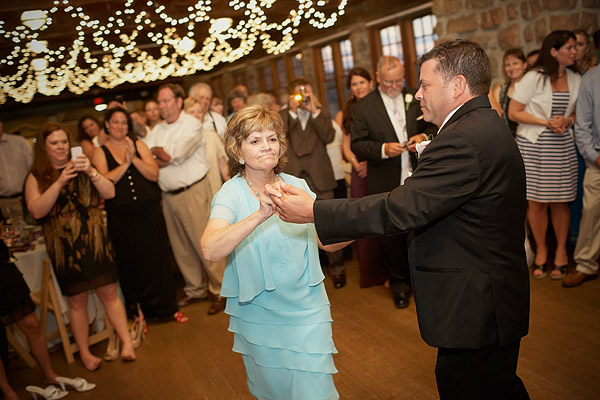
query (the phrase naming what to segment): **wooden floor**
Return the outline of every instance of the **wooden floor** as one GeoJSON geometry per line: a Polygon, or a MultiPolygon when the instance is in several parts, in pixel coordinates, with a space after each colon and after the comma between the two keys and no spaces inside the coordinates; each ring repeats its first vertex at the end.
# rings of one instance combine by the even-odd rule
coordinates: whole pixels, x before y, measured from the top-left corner
{"type": "MultiPolygon", "coordinates": [[[[95,373],[86,372],[77,357],[74,364],[66,364],[62,353],[53,354],[52,359],[56,372],[68,376],[82,376],[99,386],[89,393],[71,392],[68,399],[172,399],[205,399],[216,400],[253,399],[246,387],[244,367],[240,356],[231,351],[233,336],[227,331],[228,317],[222,313],[215,316],[207,316],[208,303],[198,303],[182,309],[191,317],[188,324],[152,324],[146,340],[137,353],[138,361],[131,363],[107,362],[95,373]]],[[[404,310],[395,310],[388,290],[382,286],[359,290],[357,265],[354,260],[348,263],[348,286],[334,291],[328,278],[326,284],[332,305],[334,341],[339,352],[334,358],[339,373],[333,377],[342,399],[368,400],[391,399],[438,399],[434,374],[436,350],[427,346],[420,338],[414,304],[404,310]]],[[[600,280],[589,282],[578,288],[565,289],[548,277],[542,280],[531,280],[531,332],[522,342],[518,371],[533,399],[600,399],[600,280]]],[[[22,399],[29,398],[23,387],[30,384],[42,385],[39,369],[29,369],[21,360],[11,359],[9,380],[22,399]]],[[[105,342],[92,347],[95,354],[101,356],[106,346],[105,342]]]]}

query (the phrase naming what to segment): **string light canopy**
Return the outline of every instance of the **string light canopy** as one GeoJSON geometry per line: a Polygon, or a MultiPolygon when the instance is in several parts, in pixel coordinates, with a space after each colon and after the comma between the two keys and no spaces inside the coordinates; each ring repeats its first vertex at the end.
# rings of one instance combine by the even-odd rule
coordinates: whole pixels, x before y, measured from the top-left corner
{"type": "Polygon", "coordinates": [[[57,95],[66,89],[76,94],[84,93],[94,85],[107,89],[126,83],[147,82],[188,75],[210,70],[220,63],[231,63],[249,54],[259,43],[268,54],[280,54],[292,48],[300,23],[306,20],[313,28],[324,29],[333,26],[345,11],[347,0],[336,0],[337,7],[332,10],[329,0],[229,0],[225,12],[223,2],[219,0],[219,12],[214,12],[212,0],[200,0],[187,6],[187,12],[174,15],[168,9],[169,1],[163,0],[164,4],[154,0],[126,0],[104,20],[94,17],[92,11],[73,4],[82,2],[66,0],[54,0],[50,9],[27,10],[21,14],[19,23],[9,29],[5,21],[0,19],[0,39],[11,44],[8,56],[0,58],[0,104],[4,104],[10,96],[18,102],[29,103],[37,92],[49,96],[57,95]],[[71,22],[67,25],[73,30],[70,41],[50,47],[53,29],[57,28],[57,20],[66,18],[71,22]],[[271,22],[268,12],[278,3],[294,6],[286,10],[287,16],[271,22]]]}

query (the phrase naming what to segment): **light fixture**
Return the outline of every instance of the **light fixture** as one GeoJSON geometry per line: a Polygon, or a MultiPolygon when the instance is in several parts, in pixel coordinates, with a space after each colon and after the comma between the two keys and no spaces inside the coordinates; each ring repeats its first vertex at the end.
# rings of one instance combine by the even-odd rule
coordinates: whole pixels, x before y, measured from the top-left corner
{"type": "Polygon", "coordinates": [[[48,42],[44,41],[32,40],[31,42],[27,43],[27,48],[28,46],[29,50],[35,53],[42,53],[46,51],[47,49],[48,42]]]}
{"type": "Polygon", "coordinates": [[[47,15],[45,11],[39,10],[31,10],[27,11],[24,11],[21,16],[21,20],[22,24],[33,30],[37,30],[46,24],[47,19],[47,15]]]}
{"type": "Polygon", "coordinates": [[[31,66],[35,71],[39,72],[43,71],[47,68],[48,64],[48,60],[41,58],[36,58],[31,61],[31,66]]]}
{"type": "MultiPolygon", "coordinates": [[[[213,0],[199,0],[187,9],[187,15],[177,17],[169,14],[169,10],[157,0],[136,3],[136,9],[133,8],[133,0],[124,0],[123,5],[104,21],[86,13],[83,6],[73,6],[70,0],[53,0],[50,10],[32,10],[23,12],[20,25],[11,30],[0,19],[0,36],[14,44],[7,57],[0,59],[0,104],[6,103],[8,96],[22,103],[30,102],[37,92],[49,96],[60,94],[65,88],[76,94],[84,93],[94,85],[108,89],[124,83],[148,82],[210,70],[220,63],[231,63],[249,54],[259,43],[268,54],[282,54],[294,45],[294,37],[302,20],[319,30],[332,26],[344,12],[348,0],[337,0],[337,9],[327,15],[318,8],[333,0],[317,2],[310,0],[288,0],[285,4],[291,4],[288,14],[282,21],[271,21],[266,13],[278,0],[228,0],[231,18],[211,18],[213,0]],[[63,12],[72,22],[74,41],[68,46],[49,48],[50,40],[44,40],[45,31],[53,24],[53,16],[63,12]],[[207,32],[196,28],[201,24],[209,27],[207,32]]],[[[219,14],[224,15],[223,5],[219,2],[219,14]]]]}

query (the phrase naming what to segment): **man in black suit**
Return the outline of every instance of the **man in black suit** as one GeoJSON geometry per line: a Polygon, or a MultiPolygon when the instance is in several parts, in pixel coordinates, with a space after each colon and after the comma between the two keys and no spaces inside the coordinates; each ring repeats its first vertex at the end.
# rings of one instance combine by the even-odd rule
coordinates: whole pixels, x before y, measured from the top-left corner
{"type": "MultiPolygon", "coordinates": [[[[419,102],[414,100],[416,89],[404,87],[403,83],[404,73],[403,66],[398,58],[384,55],[379,61],[376,76],[378,88],[355,104],[352,111],[351,138],[351,148],[359,161],[368,160],[367,189],[369,194],[388,192],[404,182],[416,165],[415,144],[426,139],[429,134],[435,134],[437,128],[423,120],[419,102]]],[[[397,236],[385,236],[380,239],[385,263],[390,275],[390,288],[394,297],[394,303],[397,308],[408,308],[411,290],[408,260],[407,238],[405,234],[397,236]]]]}
{"type": "Polygon", "coordinates": [[[529,301],[529,281],[524,248],[524,224],[526,208],[524,165],[518,149],[502,119],[491,109],[487,96],[491,80],[490,60],[478,43],[456,40],[437,46],[419,60],[421,67],[420,88],[416,96],[421,102],[424,118],[440,126],[439,133],[421,153],[417,167],[406,183],[390,192],[357,199],[314,202],[301,191],[288,185],[268,189],[275,207],[284,222],[315,222],[320,241],[327,244],[367,236],[412,232],[410,251],[412,279],[421,335],[429,345],[438,347],[436,378],[441,399],[528,399],[527,391],[516,373],[520,339],[528,333],[529,301]]]}

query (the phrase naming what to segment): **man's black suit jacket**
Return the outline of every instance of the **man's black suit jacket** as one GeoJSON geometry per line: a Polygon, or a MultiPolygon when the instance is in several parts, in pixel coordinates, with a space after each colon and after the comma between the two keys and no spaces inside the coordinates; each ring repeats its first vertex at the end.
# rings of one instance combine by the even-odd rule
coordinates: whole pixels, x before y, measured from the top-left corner
{"type": "MultiPolygon", "coordinates": [[[[373,194],[391,191],[399,184],[401,176],[401,156],[382,160],[381,153],[382,144],[388,142],[398,142],[398,138],[384,104],[380,91],[376,89],[355,104],[352,109],[351,138],[351,148],[358,160],[368,162],[367,183],[368,193],[373,194]]],[[[413,99],[405,110],[407,134],[408,138],[421,133],[435,134],[437,128],[421,119],[417,120],[422,114],[419,103],[414,97],[416,89],[405,87],[401,95],[404,99],[407,94],[411,95],[413,99]]],[[[413,152],[410,155],[413,169],[416,165],[416,158],[413,152]]]]}
{"type": "Polygon", "coordinates": [[[529,306],[529,278],[524,249],[524,224],[526,213],[525,174],[523,162],[516,144],[504,122],[491,108],[487,96],[473,98],[460,107],[421,155],[416,170],[406,182],[392,191],[358,199],[317,201],[313,207],[319,239],[326,244],[367,236],[400,234],[412,231],[414,235],[410,241],[410,266],[420,329],[423,338],[430,346],[449,348],[480,348],[495,344],[503,345],[517,341],[528,332],[529,306]]]}

